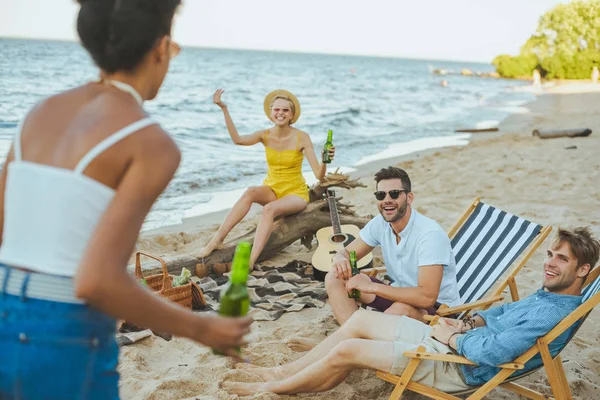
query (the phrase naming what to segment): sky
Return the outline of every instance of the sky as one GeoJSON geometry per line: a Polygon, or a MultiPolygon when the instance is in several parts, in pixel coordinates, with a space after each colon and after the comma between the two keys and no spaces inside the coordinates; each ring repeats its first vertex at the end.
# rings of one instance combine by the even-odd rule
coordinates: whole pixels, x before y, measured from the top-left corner
{"type": "MultiPolygon", "coordinates": [[[[426,59],[489,62],[498,54],[517,54],[520,47],[535,30],[540,15],[565,0],[309,0],[286,1],[256,0],[184,0],[175,20],[173,39],[185,46],[365,55],[426,59]]],[[[0,37],[34,38],[76,41],[77,37],[75,27],[78,4],[73,0],[0,0],[0,37]]]]}

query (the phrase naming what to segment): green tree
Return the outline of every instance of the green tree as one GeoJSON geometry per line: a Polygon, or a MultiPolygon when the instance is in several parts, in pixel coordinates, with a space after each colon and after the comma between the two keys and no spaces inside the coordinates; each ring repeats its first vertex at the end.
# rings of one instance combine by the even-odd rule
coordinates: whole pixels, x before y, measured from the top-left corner
{"type": "Polygon", "coordinates": [[[513,78],[517,78],[529,76],[531,75],[531,71],[538,66],[538,60],[536,56],[532,54],[528,55],[521,55],[514,57],[507,55],[501,55],[496,57],[492,62],[499,74],[504,77],[513,78]]]}
{"type": "Polygon", "coordinates": [[[513,57],[505,55],[496,57],[493,62],[499,74],[506,77],[519,77],[530,76],[533,68],[539,68],[542,75],[549,79],[586,79],[590,77],[593,66],[600,66],[600,0],[582,0],[564,4],[558,5],[543,15],[540,19],[536,31],[521,48],[518,56],[513,57]]]}

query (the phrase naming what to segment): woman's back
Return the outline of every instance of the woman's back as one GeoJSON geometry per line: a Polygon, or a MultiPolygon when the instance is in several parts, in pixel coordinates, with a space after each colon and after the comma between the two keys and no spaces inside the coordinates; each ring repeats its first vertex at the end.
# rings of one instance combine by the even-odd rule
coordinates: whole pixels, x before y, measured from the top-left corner
{"type": "Polygon", "coordinates": [[[5,196],[5,222],[3,245],[0,249],[0,262],[22,267],[30,270],[65,276],[74,276],[95,227],[114,195],[116,189],[134,155],[136,148],[142,146],[147,139],[144,134],[152,135],[153,120],[146,117],[131,94],[107,89],[105,85],[91,84],[60,94],[41,103],[17,130],[11,163],[9,164],[5,196]],[[35,247],[35,252],[26,250],[35,247]]]}
{"type": "Polygon", "coordinates": [[[173,140],[144,113],[141,102],[156,97],[178,46],[171,39],[172,19],[180,0],[77,0],[81,5],[77,25],[81,41],[99,67],[103,83],[91,83],[62,93],[43,101],[28,114],[18,131],[0,177],[0,224],[3,239],[0,249],[0,353],[9,362],[0,362],[0,398],[25,400],[45,398],[78,399],[118,399],[118,348],[114,336],[117,318],[158,331],[172,333],[233,354],[249,330],[251,320],[199,315],[153,294],[128,272],[126,267],[145,217],[174,174],[180,161],[180,152],[173,140]]]}

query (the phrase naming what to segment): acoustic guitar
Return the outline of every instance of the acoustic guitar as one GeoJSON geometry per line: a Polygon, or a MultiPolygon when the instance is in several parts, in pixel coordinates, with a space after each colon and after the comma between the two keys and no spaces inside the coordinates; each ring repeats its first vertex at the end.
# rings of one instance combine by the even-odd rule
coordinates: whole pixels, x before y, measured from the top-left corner
{"type": "MultiPolygon", "coordinates": [[[[319,229],[316,234],[318,246],[312,257],[312,264],[314,268],[314,274],[317,279],[324,280],[326,273],[332,268],[332,260],[337,251],[342,249],[352,242],[355,238],[359,237],[360,229],[354,225],[341,225],[336,203],[335,198],[335,192],[329,188],[326,193],[327,202],[328,202],[332,226],[319,229]]],[[[357,262],[358,269],[372,266],[372,253],[369,253],[357,262]]]]}

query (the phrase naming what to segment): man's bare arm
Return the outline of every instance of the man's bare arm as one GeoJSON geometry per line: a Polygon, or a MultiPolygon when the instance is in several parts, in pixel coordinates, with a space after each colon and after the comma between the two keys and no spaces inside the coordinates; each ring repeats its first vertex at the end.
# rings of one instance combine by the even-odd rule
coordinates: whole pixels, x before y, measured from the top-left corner
{"type": "Polygon", "coordinates": [[[443,275],[443,265],[419,266],[418,283],[417,287],[400,288],[384,285],[374,285],[376,295],[380,297],[410,305],[417,308],[426,309],[434,306],[437,300],[443,275]]]}
{"type": "Polygon", "coordinates": [[[368,245],[359,237],[358,237],[343,249],[337,252],[333,259],[333,264],[332,269],[338,278],[349,279],[352,275],[349,259],[349,255],[352,250],[356,252],[357,261],[362,258],[373,250],[373,247],[368,245]]]}

